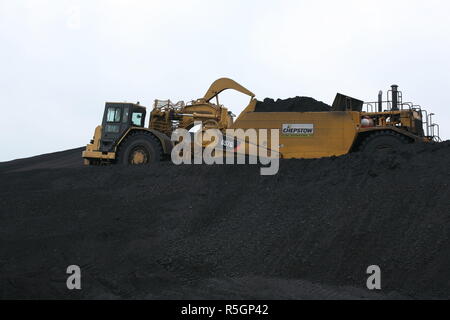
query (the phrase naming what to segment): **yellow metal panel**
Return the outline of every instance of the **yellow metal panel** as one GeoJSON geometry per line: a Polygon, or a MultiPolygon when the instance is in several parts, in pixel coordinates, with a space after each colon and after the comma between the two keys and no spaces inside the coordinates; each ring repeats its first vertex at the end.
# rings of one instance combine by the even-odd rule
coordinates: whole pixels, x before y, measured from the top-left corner
{"type": "Polygon", "coordinates": [[[100,159],[111,160],[115,159],[115,155],[117,155],[113,152],[109,152],[105,154],[99,151],[89,151],[85,150],[87,151],[83,151],[82,156],[84,158],[91,158],[100,159]]]}
{"type": "Polygon", "coordinates": [[[313,158],[335,156],[342,155],[348,153],[356,137],[359,127],[359,112],[309,112],[303,113],[289,112],[271,113],[249,112],[241,115],[237,121],[233,124],[232,128],[238,128],[247,129],[251,128],[258,129],[280,129],[280,152],[284,158],[313,158]],[[288,136],[282,133],[283,126],[288,124],[300,126],[303,125],[313,125],[313,134],[310,136],[288,136]]]}
{"type": "Polygon", "coordinates": [[[203,98],[205,101],[209,101],[216,96],[221,92],[227,89],[233,89],[237,91],[253,97],[255,96],[253,93],[238,83],[231,79],[227,78],[221,78],[213,82],[203,98]]]}

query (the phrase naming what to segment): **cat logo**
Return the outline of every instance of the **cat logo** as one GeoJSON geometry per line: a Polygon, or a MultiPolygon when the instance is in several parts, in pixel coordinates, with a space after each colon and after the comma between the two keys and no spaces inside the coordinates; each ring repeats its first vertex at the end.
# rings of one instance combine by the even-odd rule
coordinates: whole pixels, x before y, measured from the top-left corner
{"type": "Polygon", "coordinates": [[[282,129],[282,136],[301,137],[309,137],[314,135],[314,125],[312,124],[283,124],[282,129]]]}

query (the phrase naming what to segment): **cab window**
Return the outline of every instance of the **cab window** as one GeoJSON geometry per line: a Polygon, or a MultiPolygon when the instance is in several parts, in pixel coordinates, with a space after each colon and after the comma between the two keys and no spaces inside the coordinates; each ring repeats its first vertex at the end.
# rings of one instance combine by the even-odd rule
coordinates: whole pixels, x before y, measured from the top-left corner
{"type": "Polygon", "coordinates": [[[120,122],[121,118],[121,108],[117,107],[110,107],[108,108],[107,117],[107,122],[120,122]]]}
{"type": "Polygon", "coordinates": [[[118,124],[106,124],[105,131],[108,133],[119,133],[120,127],[118,124]]]}
{"type": "Polygon", "coordinates": [[[141,112],[133,112],[132,115],[132,122],[133,126],[137,126],[142,127],[144,126],[143,122],[144,120],[143,113],[141,112]]]}

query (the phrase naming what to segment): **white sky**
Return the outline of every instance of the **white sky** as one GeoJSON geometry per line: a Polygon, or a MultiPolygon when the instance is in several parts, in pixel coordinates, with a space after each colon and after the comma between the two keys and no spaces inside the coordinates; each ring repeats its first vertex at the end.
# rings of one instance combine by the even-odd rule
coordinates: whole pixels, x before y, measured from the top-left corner
{"type": "MultiPolygon", "coordinates": [[[[96,0],[0,0],[0,101],[1,110],[0,161],[67,149],[84,145],[91,139],[95,126],[100,123],[105,101],[140,101],[143,106],[151,107],[154,99],[189,100],[203,96],[212,81],[223,76],[234,79],[252,91],[261,99],[266,97],[283,98],[299,95],[310,96],[331,104],[337,91],[368,101],[376,99],[378,90],[386,90],[396,82],[404,92],[404,100],[420,104],[436,114],[435,118],[441,125],[441,137],[450,139],[449,109],[450,95],[450,1],[376,0],[237,1],[189,0],[180,1],[96,0]]],[[[247,105],[248,97],[226,92],[220,101],[237,114],[247,105]]]]}

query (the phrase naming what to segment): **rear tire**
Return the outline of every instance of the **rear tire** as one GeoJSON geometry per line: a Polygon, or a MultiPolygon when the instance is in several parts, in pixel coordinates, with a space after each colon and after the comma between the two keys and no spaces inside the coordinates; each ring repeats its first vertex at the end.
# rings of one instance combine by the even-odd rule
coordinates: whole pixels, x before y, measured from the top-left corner
{"type": "Polygon", "coordinates": [[[381,132],[376,132],[372,134],[363,141],[361,146],[360,151],[367,153],[373,153],[377,152],[384,151],[394,150],[406,144],[411,143],[410,139],[404,136],[392,131],[379,131],[381,132]]]}
{"type": "Polygon", "coordinates": [[[117,163],[125,165],[142,165],[154,163],[162,161],[163,153],[162,148],[159,142],[151,133],[143,132],[138,132],[132,134],[125,139],[121,144],[118,151],[117,163]]]}

